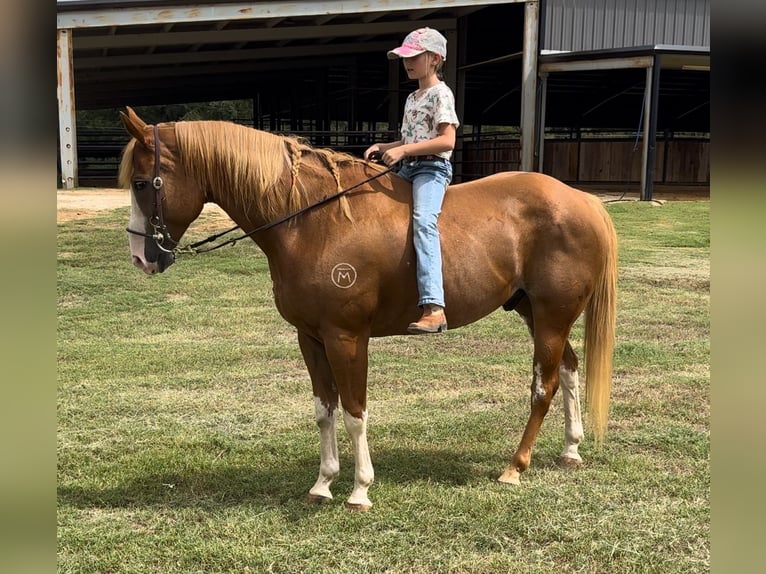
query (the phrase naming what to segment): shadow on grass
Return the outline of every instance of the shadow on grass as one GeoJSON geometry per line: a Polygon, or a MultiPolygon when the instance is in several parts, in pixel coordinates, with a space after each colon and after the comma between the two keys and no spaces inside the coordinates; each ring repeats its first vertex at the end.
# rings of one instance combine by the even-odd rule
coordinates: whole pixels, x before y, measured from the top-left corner
{"type": "MultiPolygon", "coordinates": [[[[163,468],[163,461],[144,460],[139,469],[124,469],[121,474],[130,476],[115,486],[102,486],[76,483],[58,486],[58,503],[80,508],[133,508],[137,507],[206,508],[221,508],[251,504],[258,507],[273,507],[304,499],[317,477],[319,461],[317,457],[305,457],[285,465],[264,467],[255,462],[250,466],[226,464],[225,458],[213,466],[183,470],[163,468]]],[[[493,481],[505,462],[498,453],[486,451],[457,452],[451,449],[435,450],[376,449],[372,454],[377,477],[391,484],[404,485],[430,481],[458,486],[478,481],[493,481]]],[[[341,456],[341,474],[332,487],[336,502],[346,500],[353,486],[353,461],[350,456],[341,456]]],[[[121,469],[111,468],[114,473],[121,469]]]]}

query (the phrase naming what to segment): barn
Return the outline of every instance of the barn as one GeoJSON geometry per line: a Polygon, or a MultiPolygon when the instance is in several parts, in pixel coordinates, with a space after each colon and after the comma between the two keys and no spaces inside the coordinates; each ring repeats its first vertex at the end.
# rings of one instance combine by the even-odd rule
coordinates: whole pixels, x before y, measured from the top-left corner
{"type": "Polygon", "coordinates": [[[248,100],[252,113],[243,120],[260,129],[305,135],[312,143],[358,153],[372,142],[391,139],[397,131],[404,100],[413,87],[397,62],[387,61],[385,51],[398,44],[408,32],[423,25],[441,30],[448,39],[449,53],[444,79],[453,89],[462,123],[454,156],[455,181],[465,181],[501,170],[537,170],[581,187],[600,186],[634,187],[648,201],[656,185],[709,189],[710,109],[710,0],[389,0],[377,3],[361,0],[267,0],[252,2],[209,0],[193,4],[174,0],[57,0],[57,42],[60,187],[69,189],[83,185],[113,185],[117,157],[126,137],[77,125],[77,111],[209,101],[248,100]]]}

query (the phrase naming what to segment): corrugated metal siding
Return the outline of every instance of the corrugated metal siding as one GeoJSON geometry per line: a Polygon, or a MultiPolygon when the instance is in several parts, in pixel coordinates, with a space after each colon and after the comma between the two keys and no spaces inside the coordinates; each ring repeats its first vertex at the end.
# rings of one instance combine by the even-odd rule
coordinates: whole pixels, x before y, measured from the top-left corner
{"type": "Polygon", "coordinates": [[[710,47],[710,16],[711,0],[544,0],[544,36],[542,49],[551,50],[580,51],[598,50],[663,44],[668,45],[710,47]]]}

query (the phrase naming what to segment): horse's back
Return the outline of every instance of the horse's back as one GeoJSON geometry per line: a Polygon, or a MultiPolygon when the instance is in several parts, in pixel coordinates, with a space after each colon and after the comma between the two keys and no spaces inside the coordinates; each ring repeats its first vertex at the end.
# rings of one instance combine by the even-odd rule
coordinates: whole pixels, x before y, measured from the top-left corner
{"type": "Polygon", "coordinates": [[[569,230],[572,234],[580,230],[592,229],[595,234],[604,233],[603,225],[606,213],[599,199],[592,195],[572,187],[553,177],[535,172],[516,172],[496,173],[473,181],[451,185],[445,197],[440,227],[444,224],[445,232],[450,233],[449,227],[456,226],[464,230],[488,228],[493,233],[497,231],[499,223],[504,223],[501,228],[526,234],[569,230]]]}
{"type": "Polygon", "coordinates": [[[551,176],[536,172],[508,171],[495,173],[469,182],[454,184],[448,188],[447,197],[471,201],[486,195],[494,197],[507,197],[524,204],[543,206],[574,202],[578,204],[583,201],[590,203],[590,195],[567,184],[551,176]]]}

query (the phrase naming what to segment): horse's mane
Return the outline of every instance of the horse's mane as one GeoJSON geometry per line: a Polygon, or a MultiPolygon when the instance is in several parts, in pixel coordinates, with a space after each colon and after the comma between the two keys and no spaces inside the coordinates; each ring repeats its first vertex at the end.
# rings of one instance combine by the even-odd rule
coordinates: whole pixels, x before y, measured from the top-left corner
{"type": "MultiPolygon", "coordinates": [[[[199,182],[210,190],[228,191],[236,195],[235,200],[244,206],[256,202],[261,213],[269,220],[308,205],[312,198],[309,194],[312,188],[319,188],[322,178],[330,173],[339,192],[342,188],[340,166],[361,161],[351,155],[327,149],[315,148],[296,137],[273,134],[232,123],[219,121],[176,122],[176,134],[181,160],[186,171],[199,182]],[[316,179],[308,186],[301,181],[312,176],[316,179]]],[[[341,208],[350,217],[347,204],[342,197],[341,208]]]]}
{"type": "Polygon", "coordinates": [[[132,183],[133,161],[133,152],[136,142],[137,141],[132,137],[122,152],[119,168],[118,177],[118,186],[123,189],[129,189],[132,183]]]}
{"type": "MultiPolygon", "coordinates": [[[[273,134],[225,121],[186,121],[174,123],[181,164],[185,171],[209,193],[214,195],[218,192],[235,194],[235,201],[243,206],[256,203],[265,218],[272,219],[305,206],[311,201],[310,192],[318,188],[322,178],[331,175],[338,191],[354,182],[341,182],[341,166],[363,162],[352,155],[329,149],[314,148],[297,137],[273,134]],[[307,186],[299,178],[314,178],[307,186]]],[[[129,188],[132,164],[132,156],[135,140],[131,140],[124,152],[120,168],[120,185],[129,188]]],[[[350,218],[346,197],[341,197],[340,206],[346,216],[350,218]]]]}

